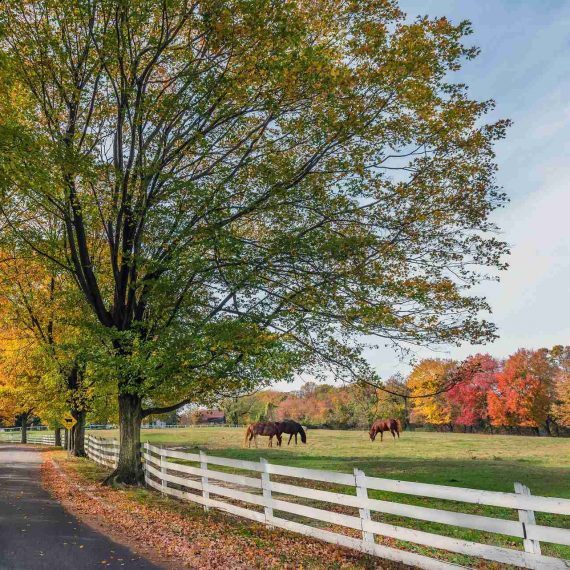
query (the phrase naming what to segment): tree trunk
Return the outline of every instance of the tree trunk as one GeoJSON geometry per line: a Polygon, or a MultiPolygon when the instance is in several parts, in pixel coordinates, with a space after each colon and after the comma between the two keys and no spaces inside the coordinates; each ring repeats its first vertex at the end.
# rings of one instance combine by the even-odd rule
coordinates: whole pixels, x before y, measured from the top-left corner
{"type": "Polygon", "coordinates": [[[71,454],[76,457],[86,457],[85,447],[84,446],[85,434],[86,412],[85,410],[78,411],[76,410],[72,410],[72,415],[77,421],[71,431],[71,454]]]}
{"type": "Polygon", "coordinates": [[[61,433],[61,429],[57,427],[56,426],[54,433],[55,439],[54,444],[56,447],[60,447],[62,446],[61,433]]]}
{"type": "Polygon", "coordinates": [[[545,429],[546,431],[548,436],[552,436],[552,426],[555,422],[553,420],[550,416],[547,416],[545,422],[545,429]]]}
{"type": "Polygon", "coordinates": [[[22,415],[21,428],[21,443],[23,444],[27,444],[27,422],[28,420],[27,415],[22,415]]]}
{"type": "Polygon", "coordinates": [[[107,485],[119,484],[140,486],[144,484],[144,473],[141,460],[140,441],[140,432],[142,420],[142,401],[140,397],[132,394],[120,394],[118,398],[119,410],[120,448],[117,468],[102,482],[107,485]]]}

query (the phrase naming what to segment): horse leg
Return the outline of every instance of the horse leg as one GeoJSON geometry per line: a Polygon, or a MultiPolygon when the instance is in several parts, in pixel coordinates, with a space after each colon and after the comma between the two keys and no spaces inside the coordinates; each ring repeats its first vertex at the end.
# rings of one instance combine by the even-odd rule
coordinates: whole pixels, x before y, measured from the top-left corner
{"type": "Polygon", "coordinates": [[[298,442],[297,435],[299,434],[295,433],[295,444],[296,446],[298,442]]]}
{"type": "Polygon", "coordinates": [[[289,445],[293,437],[293,435],[291,432],[290,437],[288,441],[288,445],[289,445]]]}
{"type": "Polygon", "coordinates": [[[269,436],[269,443],[268,447],[273,447],[272,441],[273,437],[274,436],[269,436]]]}
{"type": "Polygon", "coordinates": [[[381,438],[381,442],[383,442],[383,433],[384,433],[382,429],[380,432],[381,438]]]}
{"type": "Polygon", "coordinates": [[[396,434],[395,430],[391,430],[391,432],[395,441],[396,438],[396,434]]]}
{"type": "Polygon", "coordinates": [[[256,449],[258,447],[257,438],[257,434],[255,434],[254,439],[256,449]]]}

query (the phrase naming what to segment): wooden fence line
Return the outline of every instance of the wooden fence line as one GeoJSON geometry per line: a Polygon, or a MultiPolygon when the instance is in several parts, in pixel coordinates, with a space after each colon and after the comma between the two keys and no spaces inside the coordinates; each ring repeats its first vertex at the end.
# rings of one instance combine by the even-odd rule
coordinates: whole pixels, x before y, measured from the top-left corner
{"type": "MultiPolygon", "coordinates": [[[[356,468],[352,474],[271,464],[262,458],[259,462],[211,456],[204,453],[187,453],[147,444],[143,445],[146,484],[164,494],[200,504],[206,509],[214,508],[273,527],[277,527],[384,558],[425,569],[456,568],[460,566],[415,553],[378,544],[375,539],[376,535],[465,555],[536,570],[570,570],[570,561],[541,554],[540,541],[570,546],[570,529],[545,526],[535,523],[534,511],[570,516],[570,499],[533,496],[527,488],[517,482],[514,494],[392,480],[368,476],[356,468]],[[523,550],[479,543],[377,521],[372,517],[375,512],[515,537],[523,540],[523,550]],[[394,493],[514,509],[518,514],[518,521],[374,499],[368,496],[371,489],[394,493]],[[345,487],[340,493],[274,480],[274,476],[328,483],[345,487]],[[284,513],[349,529],[356,534],[351,536],[285,518],[275,513],[284,513]],[[295,502],[298,498],[355,509],[353,515],[295,502]],[[226,467],[254,473],[238,474],[219,470],[214,467],[226,467]],[[353,494],[346,493],[346,487],[353,489],[353,494]]],[[[108,466],[116,465],[119,442],[87,435],[86,450],[91,459],[108,466]]]]}
{"type": "MultiPolygon", "coordinates": [[[[541,554],[541,541],[570,546],[570,529],[536,524],[535,511],[570,516],[570,499],[533,496],[528,488],[515,482],[514,493],[495,492],[370,477],[356,468],[353,474],[270,464],[264,458],[258,462],[211,456],[201,451],[198,455],[145,444],[143,448],[146,484],[164,494],[201,504],[206,510],[211,507],[273,527],[277,527],[395,561],[426,569],[455,568],[459,566],[414,553],[376,543],[376,535],[524,568],[554,570],[570,569],[570,561],[541,554]],[[522,538],[524,551],[469,541],[377,521],[372,518],[375,512],[522,538]],[[379,490],[387,492],[514,509],[518,514],[518,521],[374,499],[368,496],[368,490],[379,490]],[[326,483],[354,489],[354,494],[322,490],[272,479],[271,475],[326,483]],[[358,538],[277,516],[275,511],[347,528],[359,534],[358,538]],[[351,515],[284,500],[282,495],[352,508],[359,513],[351,515]],[[216,466],[252,472],[260,476],[245,475],[216,470],[216,466]],[[263,510],[255,510],[226,501],[228,500],[255,506],[263,510]]],[[[111,468],[117,464],[119,441],[86,435],[85,446],[88,457],[111,468]]],[[[31,431],[28,435],[28,443],[55,445],[55,435],[31,431]]],[[[20,432],[2,432],[0,441],[19,442],[20,432]]]]}

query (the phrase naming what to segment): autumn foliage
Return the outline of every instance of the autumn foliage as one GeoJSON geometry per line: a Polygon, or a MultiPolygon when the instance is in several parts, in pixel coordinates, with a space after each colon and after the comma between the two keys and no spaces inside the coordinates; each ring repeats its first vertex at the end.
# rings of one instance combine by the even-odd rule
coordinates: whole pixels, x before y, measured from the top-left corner
{"type": "Polygon", "coordinates": [[[335,428],[364,428],[377,418],[396,418],[404,425],[427,426],[438,430],[491,431],[503,430],[511,433],[541,431],[553,435],[570,426],[570,374],[568,368],[570,348],[557,346],[551,349],[529,350],[523,348],[502,361],[487,354],[476,354],[461,362],[439,359],[426,359],[419,362],[405,378],[396,376],[377,386],[359,384],[335,386],[309,382],[298,391],[286,393],[268,390],[243,398],[225,400],[223,405],[227,421],[234,424],[265,420],[294,419],[308,425],[335,428]]]}
{"type": "Polygon", "coordinates": [[[468,359],[469,363],[479,367],[463,381],[459,383],[450,390],[446,398],[452,411],[454,423],[463,426],[471,426],[484,425],[489,419],[487,400],[496,382],[495,376],[498,369],[498,362],[489,355],[476,355],[468,359]]]}
{"type": "Polygon", "coordinates": [[[568,348],[558,346],[550,350],[544,349],[535,350],[521,349],[504,360],[495,359],[489,355],[476,355],[467,359],[463,364],[466,374],[451,388],[428,398],[421,398],[421,392],[428,390],[437,391],[438,381],[442,386],[445,382],[445,371],[458,365],[450,361],[426,360],[417,365],[407,380],[413,397],[419,397],[413,408],[413,420],[440,428],[457,426],[474,429],[486,429],[503,428],[517,433],[522,428],[530,428],[538,432],[542,427],[549,434],[563,426],[569,426],[570,394],[568,368],[568,348]]]}

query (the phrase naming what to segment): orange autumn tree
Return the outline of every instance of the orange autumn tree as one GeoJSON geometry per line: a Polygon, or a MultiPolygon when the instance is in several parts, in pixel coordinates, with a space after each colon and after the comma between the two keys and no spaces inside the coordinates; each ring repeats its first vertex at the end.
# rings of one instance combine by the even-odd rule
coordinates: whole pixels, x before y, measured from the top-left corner
{"type": "Polygon", "coordinates": [[[496,386],[488,395],[488,411],[490,419],[492,425],[514,428],[523,427],[531,427],[537,429],[546,424],[550,408],[554,398],[554,379],[556,375],[557,369],[548,357],[548,351],[543,349],[535,351],[521,349],[507,359],[502,370],[496,374],[496,386]]]}

